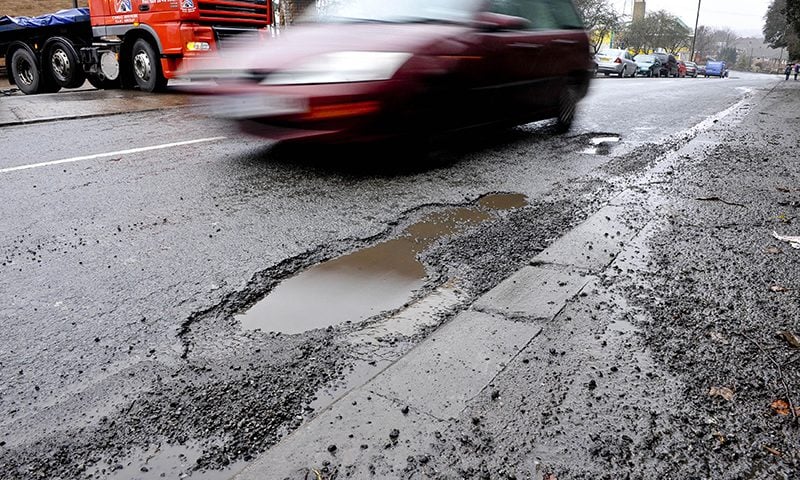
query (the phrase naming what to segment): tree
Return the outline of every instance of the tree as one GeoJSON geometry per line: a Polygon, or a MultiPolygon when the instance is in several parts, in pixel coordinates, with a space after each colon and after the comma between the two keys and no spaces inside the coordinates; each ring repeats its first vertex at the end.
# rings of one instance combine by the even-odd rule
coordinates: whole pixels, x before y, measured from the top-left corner
{"type": "Polygon", "coordinates": [[[622,40],[627,48],[637,53],[647,52],[652,49],[654,41],[654,26],[651,18],[646,17],[642,19],[635,20],[628,24],[622,34],[622,40]]]}
{"type": "Polygon", "coordinates": [[[774,48],[781,48],[788,47],[789,59],[796,59],[800,58],[800,18],[800,0],[773,0],[768,8],[763,29],[765,37],[767,43],[774,48]]]}
{"type": "Polygon", "coordinates": [[[714,44],[714,37],[716,30],[707,26],[698,26],[695,42],[695,56],[704,59],[710,56],[716,55],[717,51],[714,44]]]}
{"type": "Polygon", "coordinates": [[[663,49],[673,53],[689,46],[691,38],[691,31],[684,26],[676,16],[662,10],[648,14],[642,19],[631,22],[627,27],[623,35],[624,41],[627,47],[637,52],[645,52],[657,49],[663,49]]]}
{"type": "Polygon", "coordinates": [[[619,30],[622,24],[620,16],[611,4],[609,0],[578,0],[575,3],[583,19],[585,28],[590,34],[590,38],[593,50],[596,54],[604,39],[608,37],[619,30]]]}
{"type": "Polygon", "coordinates": [[[720,49],[717,59],[725,62],[729,65],[735,65],[738,58],[738,50],[734,47],[725,47],[720,49]]]}
{"type": "Polygon", "coordinates": [[[735,48],[736,41],[740,38],[738,33],[729,28],[716,30],[712,38],[715,43],[719,48],[719,51],[730,48],[735,48]]]}
{"type": "Polygon", "coordinates": [[[657,43],[659,47],[664,49],[671,53],[678,53],[681,49],[688,48],[691,43],[691,31],[683,25],[677,17],[664,11],[660,11],[655,13],[658,29],[657,43]]]}
{"type": "Polygon", "coordinates": [[[788,46],[787,39],[787,35],[788,25],[786,13],[786,0],[774,0],[770,5],[765,16],[765,23],[763,29],[763,33],[765,38],[765,42],[772,48],[784,48],[788,46]]]}

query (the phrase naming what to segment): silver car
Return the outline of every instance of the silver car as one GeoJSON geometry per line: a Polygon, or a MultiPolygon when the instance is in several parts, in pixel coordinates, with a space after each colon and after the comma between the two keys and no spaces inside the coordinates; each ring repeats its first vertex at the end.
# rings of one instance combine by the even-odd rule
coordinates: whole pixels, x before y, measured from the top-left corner
{"type": "Polygon", "coordinates": [[[597,71],[607,76],[612,75],[616,75],[620,77],[635,77],[638,68],[636,63],[631,55],[627,50],[619,49],[608,49],[599,52],[595,55],[595,59],[598,65],[597,71]]]}

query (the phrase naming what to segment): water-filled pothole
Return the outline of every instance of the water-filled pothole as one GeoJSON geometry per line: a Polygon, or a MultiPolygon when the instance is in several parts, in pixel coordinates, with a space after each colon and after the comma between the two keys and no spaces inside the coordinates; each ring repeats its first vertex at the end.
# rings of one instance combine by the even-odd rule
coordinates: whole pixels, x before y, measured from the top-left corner
{"type": "Polygon", "coordinates": [[[402,306],[412,298],[414,292],[425,284],[426,272],[416,255],[444,236],[459,234],[469,227],[489,220],[494,212],[527,206],[526,196],[519,194],[490,194],[479,199],[474,206],[455,207],[426,215],[422,220],[406,228],[399,237],[314,266],[282,282],[264,298],[247,311],[236,318],[246,330],[276,331],[292,334],[343,323],[347,321],[357,322],[402,306]]]}
{"type": "Polygon", "coordinates": [[[606,155],[609,153],[611,145],[621,141],[621,137],[609,135],[610,136],[601,136],[595,137],[590,140],[591,147],[582,150],[581,153],[593,155],[606,155]]]}

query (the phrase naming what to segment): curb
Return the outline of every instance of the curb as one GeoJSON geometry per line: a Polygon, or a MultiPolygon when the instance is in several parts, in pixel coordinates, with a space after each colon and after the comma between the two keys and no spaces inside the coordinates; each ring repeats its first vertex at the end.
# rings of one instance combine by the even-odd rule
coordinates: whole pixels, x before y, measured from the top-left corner
{"type": "Polygon", "coordinates": [[[21,120],[5,122],[0,122],[0,127],[11,126],[32,125],[36,124],[70,120],[85,119],[116,116],[135,113],[142,113],[167,110],[175,108],[186,108],[186,106],[171,106],[167,107],[163,107],[131,111],[112,112],[92,114],[79,114],[66,116],[48,117],[37,118],[28,120],[21,120]]]}

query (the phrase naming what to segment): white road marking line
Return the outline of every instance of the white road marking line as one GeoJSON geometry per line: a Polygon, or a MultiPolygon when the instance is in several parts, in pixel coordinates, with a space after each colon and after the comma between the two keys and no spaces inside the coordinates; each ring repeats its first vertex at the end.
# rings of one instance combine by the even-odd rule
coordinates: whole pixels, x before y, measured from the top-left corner
{"type": "Polygon", "coordinates": [[[5,173],[42,167],[102,158],[133,154],[194,144],[212,142],[228,138],[223,136],[221,137],[215,137],[192,140],[132,149],[70,158],[60,160],[17,166],[8,168],[0,169],[0,174],[5,173]]]}

